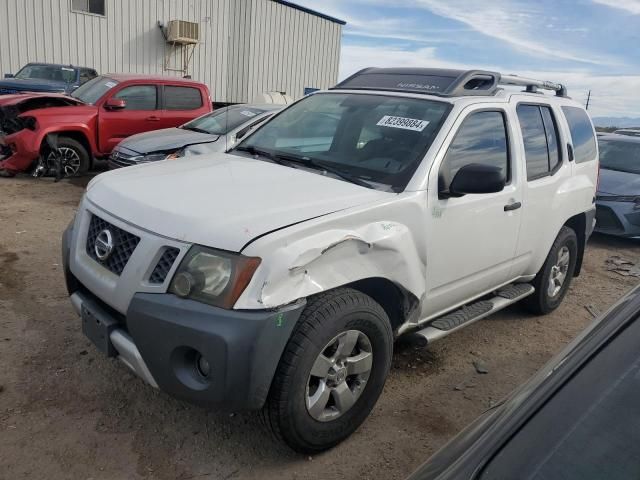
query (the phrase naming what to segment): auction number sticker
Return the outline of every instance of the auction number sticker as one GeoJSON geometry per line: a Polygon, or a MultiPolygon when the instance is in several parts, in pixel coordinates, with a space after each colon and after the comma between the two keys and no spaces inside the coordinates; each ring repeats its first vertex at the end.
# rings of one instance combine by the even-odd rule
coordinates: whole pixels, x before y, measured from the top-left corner
{"type": "Polygon", "coordinates": [[[244,110],[240,112],[243,115],[248,117],[252,117],[258,114],[255,114],[257,113],[248,110],[244,110]]]}
{"type": "Polygon", "coordinates": [[[420,132],[424,130],[429,123],[429,121],[424,120],[401,117],[385,115],[380,119],[376,125],[380,126],[410,130],[420,132]]]}
{"type": "Polygon", "coordinates": [[[111,88],[115,87],[118,84],[115,82],[107,82],[106,81],[105,86],[110,89],[111,88]]]}

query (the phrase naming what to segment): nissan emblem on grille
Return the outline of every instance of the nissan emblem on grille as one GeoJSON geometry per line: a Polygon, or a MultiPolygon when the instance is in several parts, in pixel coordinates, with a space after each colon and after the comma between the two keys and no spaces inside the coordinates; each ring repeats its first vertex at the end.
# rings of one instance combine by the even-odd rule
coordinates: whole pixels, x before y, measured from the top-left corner
{"type": "Polygon", "coordinates": [[[113,236],[110,230],[105,229],[100,232],[96,238],[94,246],[95,253],[98,259],[102,261],[108,259],[112,252],[114,247],[113,236]]]}

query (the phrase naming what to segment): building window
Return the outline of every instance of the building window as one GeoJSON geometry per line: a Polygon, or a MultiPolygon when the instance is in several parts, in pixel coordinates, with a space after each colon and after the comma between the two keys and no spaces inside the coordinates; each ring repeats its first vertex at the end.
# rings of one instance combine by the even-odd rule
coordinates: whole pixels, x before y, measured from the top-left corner
{"type": "Polygon", "coordinates": [[[72,0],[72,10],[76,12],[88,13],[103,16],[105,16],[105,0],[72,0]]]}

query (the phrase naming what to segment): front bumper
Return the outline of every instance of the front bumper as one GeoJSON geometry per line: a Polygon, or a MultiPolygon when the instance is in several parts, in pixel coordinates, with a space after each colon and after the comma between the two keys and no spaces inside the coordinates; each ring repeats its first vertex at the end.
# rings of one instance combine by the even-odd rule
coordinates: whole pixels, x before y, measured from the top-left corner
{"type": "Polygon", "coordinates": [[[96,335],[88,335],[107,355],[116,357],[145,381],[177,398],[193,403],[228,411],[261,409],[265,401],[282,354],[297,321],[305,305],[303,301],[275,310],[243,311],[222,309],[165,293],[135,293],[124,315],[105,303],[77,279],[69,269],[70,241],[73,232],[70,227],[63,236],[62,251],[66,282],[73,306],[86,323],[88,318],[101,324],[102,340],[96,341],[96,335]],[[197,358],[204,357],[210,366],[210,374],[204,377],[197,368],[197,358]]]}
{"type": "Polygon", "coordinates": [[[597,200],[596,205],[597,210],[595,231],[602,233],[631,238],[640,237],[640,210],[634,209],[636,203],[630,202],[607,201],[597,200]]]}
{"type": "Polygon", "coordinates": [[[31,166],[38,158],[40,154],[40,143],[39,138],[36,132],[25,128],[17,132],[5,136],[0,140],[3,158],[1,167],[16,173],[28,170],[31,166]]]}

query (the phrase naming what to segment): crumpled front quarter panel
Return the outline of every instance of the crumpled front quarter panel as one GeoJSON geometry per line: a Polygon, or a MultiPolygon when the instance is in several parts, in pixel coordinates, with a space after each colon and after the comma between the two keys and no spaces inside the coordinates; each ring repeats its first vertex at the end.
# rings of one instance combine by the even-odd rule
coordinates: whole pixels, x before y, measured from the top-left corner
{"type": "Polygon", "coordinates": [[[244,255],[262,257],[262,263],[251,282],[233,308],[240,309],[274,308],[325,291],[367,278],[384,278],[404,288],[420,300],[425,293],[426,261],[425,226],[426,198],[423,191],[397,195],[391,200],[332,214],[278,231],[254,241],[243,250],[244,255]]]}

